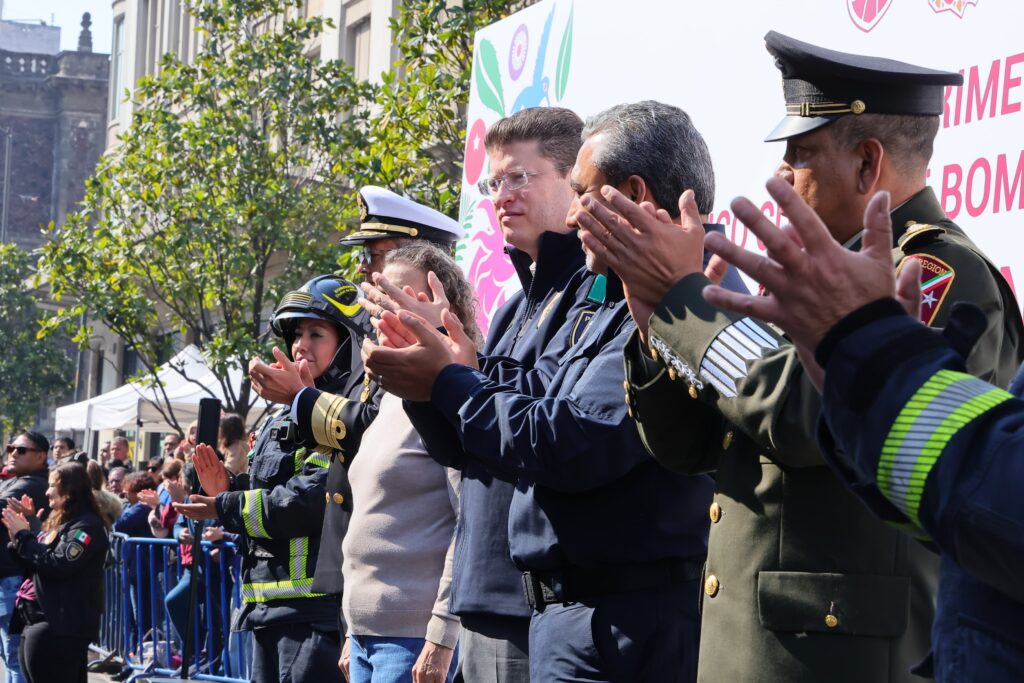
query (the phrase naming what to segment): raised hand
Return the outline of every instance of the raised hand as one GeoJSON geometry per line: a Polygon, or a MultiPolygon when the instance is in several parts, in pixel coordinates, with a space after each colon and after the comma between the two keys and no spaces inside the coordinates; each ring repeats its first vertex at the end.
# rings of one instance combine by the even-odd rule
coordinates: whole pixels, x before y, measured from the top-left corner
{"type": "Polygon", "coordinates": [[[444,368],[458,361],[448,339],[419,317],[407,311],[403,311],[397,316],[389,312],[384,314],[385,321],[393,316],[398,319],[392,324],[402,324],[416,340],[415,344],[399,349],[380,346],[367,339],[363,341],[362,356],[365,367],[371,378],[377,381],[383,389],[404,399],[416,401],[428,401],[434,381],[444,368]]]}
{"type": "Polygon", "coordinates": [[[276,363],[268,364],[259,359],[252,359],[249,364],[249,374],[254,390],[263,398],[275,403],[290,404],[303,388],[314,386],[314,381],[306,363],[302,361],[296,363],[290,360],[285,353],[275,346],[272,350],[276,363]]]}
{"type": "Polygon", "coordinates": [[[216,519],[217,515],[214,497],[198,495],[192,495],[187,503],[174,503],[174,508],[180,513],[191,519],[195,520],[216,519]]]}
{"type": "Polygon", "coordinates": [[[10,506],[4,508],[2,515],[2,522],[8,530],[11,539],[20,531],[29,529],[29,524],[23,515],[12,510],[10,506]]]}
{"type": "Polygon", "coordinates": [[[583,209],[575,217],[581,228],[581,241],[620,277],[626,290],[627,302],[642,337],[646,338],[650,315],[669,290],[686,275],[703,270],[703,241],[705,230],[692,190],[687,190],[680,198],[681,225],[674,223],[667,212],[646,203],[638,205],[613,188],[606,185],[601,191],[607,205],[590,196],[579,199],[583,209]]]}
{"type": "Polygon", "coordinates": [[[198,444],[193,459],[193,464],[203,490],[207,495],[214,496],[228,490],[230,486],[230,478],[224,463],[220,460],[212,447],[206,444],[198,444]]]}
{"type": "Polygon", "coordinates": [[[435,328],[441,326],[441,313],[450,307],[442,283],[432,271],[426,275],[431,292],[431,297],[422,292],[416,293],[409,287],[399,288],[381,273],[374,273],[373,284],[366,282],[360,284],[365,297],[360,300],[361,304],[375,319],[380,319],[385,312],[397,313],[401,310],[406,310],[420,317],[435,328]]]}
{"type": "MultiPolygon", "coordinates": [[[[823,222],[787,182],[773,177],[765,186],[789,219],[793,236],[766,218],[755,204],[744,198],[732,201],[733,213],[766,245],[767,255],[752,253],[731,242],[723,235],[712,233],[706,237],[706,247],[766,287],[766,296],[752,296],[729,291],[717,286],[706,287],[704,296],[711,304],[780,325],[798,347],[813,351],[832,326],[859,307],[876,300],[896,296],[896,279],[891,258],[892,238],[888,193],[880,192],[868,203],[864,218],[865,230],[861,252],[846,250],[833,239],[823,222]]],[[[917,276],[911,265],[901,272],[901,292],[906,296],[917,276]]]]}

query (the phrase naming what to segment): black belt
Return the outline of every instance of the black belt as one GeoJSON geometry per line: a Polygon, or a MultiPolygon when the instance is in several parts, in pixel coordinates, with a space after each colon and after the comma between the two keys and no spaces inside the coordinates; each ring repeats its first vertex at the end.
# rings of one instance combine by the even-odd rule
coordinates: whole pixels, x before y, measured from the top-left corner
{"type": "Polygon", "coordinates": [[[531,608],[540,611],[548,604],[575,602],[598,596],[664,588],[699,579],[703,571],[704,560],[680,560],[676,559],[650,563],[621,565],[596,569],[574,569],[552,572],[538,572],[528,571],[523,573],[523,581],[526,598],[531,608]]]}

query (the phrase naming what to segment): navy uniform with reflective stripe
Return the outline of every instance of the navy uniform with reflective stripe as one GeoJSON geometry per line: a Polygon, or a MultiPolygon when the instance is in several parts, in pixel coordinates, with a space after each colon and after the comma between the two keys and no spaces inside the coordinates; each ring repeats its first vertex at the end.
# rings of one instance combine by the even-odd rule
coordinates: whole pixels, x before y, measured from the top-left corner
{"type": "Polygon", "coordinates": [[[942,336],[905,316],[897,302],[886,300],[872,303],[845,318],[828,335],[816,354],[826,370],[824,416],[835,442],[823,431],[825,451],[840,476],[881,518],[935,545],[943,558],[933,638],[936,678],[940,681],[1017,681],[1024,670],[1024,580],[1024,403],[1020,399],[1020,382],[1014,381],[1015,395],[966,373],[966,361],[986,318],[974,307],[958,307],[942,336]]]}
{"type": "Polygon", "coordinates": [[[249,489],[223,492],[216,497],[217,513],[226,530],[241,535],[244,543],[242,571],[242,591],[243,607],[237,618],[236,628],[250,629],[288,623],[312,623],[320,631],[337,631],[337,597],[313,591],[312,585],[324,514],[324,494],[330,460],[330,450],[299,448],[295,438],[295,426],[283,410],[268,419],[258,436],[249,472],[249,489]]]}
{"type": "MultiPolygon", "coordinates": [[[[363,433],[377,415],[381,394],[376,383],[355,373],[348,386],[336,394],[311,388],[303,390],[295,399],[293,414],[298,430],[298,440],[307,447],[325,449],[330,452],[330,462],[324,494],[325,510],[320,546],[313,583],[313,590],[340,596],[344,589],[341,542],[348,528],[352,510],[351,489],[347,474],[351,459],[357,453],[363,433]]],[[[338,619],[342,619],[339,608],[338,619]]]]}
{"type": "Polygon", "coordinates": [[[509,514],[509,541],[513,562],[564,596],[534,611],[530,635],[532,680],[557,680],[589,675],[627,680],[689,680],[695,667],[698,621],[696,591],[699,566],[705,554],[708,523],[705,512],[712,490],[711,479],[667,473],[646,453],[622,396],[623,372],[621,357],[626,339],[634,328],[617,278],[591,277],[591,297],[598,305],[587,323],[576,330],[571,347],[536,363],[541,369],[550,362],[554,372],[539,395],[529,395],[466,366],[449,365],[434,383],[432,402],[459,434],[466,454],[494,473],[513,473],[517,482],[509,514]],[[697,567],[697,575],[682,577],[678,585],[666,578],[656,591],[645,582],[656,568],[687,562],[697,567]]]}

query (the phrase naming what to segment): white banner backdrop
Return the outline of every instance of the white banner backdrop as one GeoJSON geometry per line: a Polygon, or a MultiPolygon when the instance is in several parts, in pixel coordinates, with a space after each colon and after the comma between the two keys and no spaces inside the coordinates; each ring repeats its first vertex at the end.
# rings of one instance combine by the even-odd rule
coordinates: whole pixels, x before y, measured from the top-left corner
{"type": "Polygon", "coordinates": [[[784,113],[780,74],[764,47],[763,36],[769,29],[841,51],[882,56],[965,74],[964,87],[947,88],[946,107],[928,177],[945,210],[999,266],[1012,284],[1024,282],[1024,251],[1018,227],[1024,220],[1024,2],[1017,0],[726,0],[715,2],[692,0],[545,0],[481,31],[476,36],[461,212],[465,235],[457,256],[478,292],[483,320],[520,286],[503,250],[503,241],[491,201],[476,190],[475,182],[490,173],[482,141],[488,126],[502,117],[531,106],[564,106],[585,117],[618,103],[654,98],[686,109],[707,140],[716,168],[717,194],[712,220],[723,224],[733,240],[753,250],[760,247],[728,210],[729,201],[740,193],[762,203],[765,214],[778,220],[778,211],[763,187],[784,152],[784,143],[762,142],[784,113]]]}

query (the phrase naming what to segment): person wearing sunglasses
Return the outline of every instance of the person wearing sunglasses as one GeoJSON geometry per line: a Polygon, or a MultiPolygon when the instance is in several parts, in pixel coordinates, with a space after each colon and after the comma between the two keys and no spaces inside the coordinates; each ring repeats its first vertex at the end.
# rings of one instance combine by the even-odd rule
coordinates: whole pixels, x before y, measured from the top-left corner
{"type": "Polygon", "coordinates": [[[383,188],[374,186],[365,186],[359,190],[358,198],[361,219],[359,229],[339,240],[342,246],[355,247],[359,264],[358,271],[368,281],[373,274],[383,271],[385,254],[421,238],[433,243],[450,255],[455,243],[462,235],[462,229],[458,222],[438,211],[383,188]]]}
{"type": "MultiPolygon", "coordinates": [[[[32,500],[33,510],[41,511],[49,506],[46,492],[48,485],[47,455],[50,449],[49,441],[42,433],[27,430],[6,446],[6,464],[13,477],[0,483],[0,511],[7,507],[9,501],[15,501],[14,509],[25,495],[32,500]]],[[[23,582],[23,568],[16,560],[8,546],[9,537],[6,528],[0,528],[0,654],[6,669],[6,683],[17,683],[24,680],[19,666],[18,651],[20,635],[10,633],[10,621],[14,610],[17,592],[23,582]]]]}

